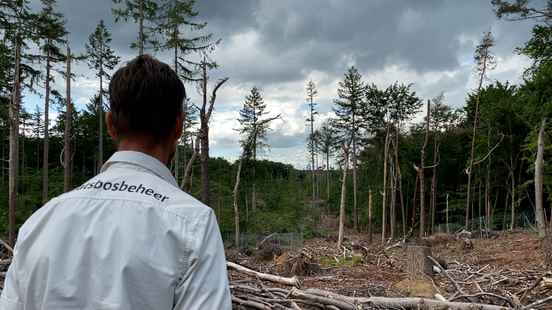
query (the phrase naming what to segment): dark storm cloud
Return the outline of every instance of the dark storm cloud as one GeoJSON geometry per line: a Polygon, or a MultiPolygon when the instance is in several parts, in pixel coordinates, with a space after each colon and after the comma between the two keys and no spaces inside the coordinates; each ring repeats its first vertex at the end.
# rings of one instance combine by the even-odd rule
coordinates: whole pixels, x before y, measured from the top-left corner
{"type": "MultiPolygon", "coordinates": [[[[477,36],[494,26],[500,40],[497,51],[512,53],[515,44],[528,35],[528,24],[497,22],[490,1],[482,0],[431,0],[421,1],[399,0],[394,1],[378,0],[373,1],[357,0],[338,1],[332,0],[323,1],[313,0],[296,1],[292,0],[269,1],[251,0],[230,1],[224,0],[206,0],[197,2],[198,20],[208,21],[208,30],[223,40],[216,58],[228,75],[236,82],[270,83],[303,79],[310,71],[315,70],[331,73],[342,73],[346,65],[353,62],[363,71],[375,70],[389,64],[400,64],[421,72],[453,69],[458,66],[458,52],[474,48],[472,44],[461,43],[460,36],[477,36]],[[242,36],[246,32],[257,38],[253,45],[242,44],[245,50],[240,51],[242,36]],[[256,55],[260,59],[250,59],[239,55],[256,55]],[[232,62],[225,62],[226,55],[232,62]]],[[[129,23],[114,23],[111,13],[112,1],[108,0],[85,1],[81,0],[61,0],[58,5],[66,17],[72,43],[77,50],[81,49],[98,21],[102,18],[112,29],[114,47],[126,54],[132,54],[128,47],[136,35],[136,25],[129,23]]],[[[39,8],[39,0],[32,1],[33,8],[39,8]]]]}
{"type": "MultiPolygon", "coordinates": [[[[211,72],[212,82],[221,76],[229,76],[230,80],[218,100],[217,112],[227,113],[225,122],[214,126],[228,123],[237,116],[230,113],[236,112],[248,88],[254,85],[266,90],[266,101],[273,110],[277,104],[296,103],[299,107],[278,110],[289,116],[288,123],[303,126],[304,79],[314,74],[321,94],[318,99],[320,112],[331,111],[337,79],[341,79],[347,67],[353,64],[358,67],[368,82],[380,83],[381,88],[396,80],[406,83],[414,83],[414,87],[420,98],[431,98],[444,91],[448,102],[457,107],[462,106],[473,79],[473,50],[485,31],[492,31],[496,39],[496,45],[493,50],[499,60],[497,71],[501,70],[494,78],[513,80],[519,78],[521,63],[519,59],[510,60],[515,48],[521,46],[530,36],[531,22],[513,22],[501,21],[496,18],[489,0],[198,0],[196,6],[199,13],[197,20],[208,22],[206,31],[223,40],[213,55],[221,69],[211,72]]],[[[111,12],[112,0],[58,0],[59,9],[66,17],[72,51],[83,52],[85,43],[100,19],[104,20],[113,34],[112,46],[123,61],[127,61],[137,53],[128,47],[137,35],[137,26],[132,23],[114,23],[111,12]]],[[[292,155],[301,158],[306,135],[301,131],[283,126],[269,135],[269,143],[276,149],[293,148],[292,155]]],[[[80,76],[87,76],[88,80],[74,85],[74,97],[89,98],[95,86],[94,74],[82,63],[75,66],[80,76]]],[[[217,152],[239,154],[236,135],[218,134],[212,138],[217,152]]],[[[155,55],[168,63],[171,58],[165,52],[155,55]]],[[[30,0],[35,11],[40,8],[40,0],[30,0]]],[[[544,0],[531,2],[537,5],[544,0]]],[[[188,88],[194,97],[193,87],[188,88]]]]}

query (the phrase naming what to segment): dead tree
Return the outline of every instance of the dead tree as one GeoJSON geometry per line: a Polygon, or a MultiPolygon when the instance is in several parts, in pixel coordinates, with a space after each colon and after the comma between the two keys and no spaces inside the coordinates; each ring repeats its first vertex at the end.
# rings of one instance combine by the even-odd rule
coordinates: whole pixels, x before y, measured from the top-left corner
{"type": "Polygon", "coordinates": [[[233,191],[233,204],[234,214],[235,236],[235,240],[234,245],[235,243],[236,248],[239,248],[240,233],[239,221],[240,221],[239,215],[238,196],[238,194],[239,186],[241,178],[241,174],[244,158],[244,154],[243,152],[241,157],[240,157],[234,186],[233,191]]]}
{"type": "MultiPolygon", "coordinates": [[[[535,214],[537,225],[539,238],[544,238],[546,234],[546,226],[543,205],[543,194],[544,172],[544,134],[546,119],[543,119],[540,128],[538,136],[538,145],[537,154],[535,162],[535,209],[536,207],[535,214]]],[[[552,221],[552,215],[551,218],[552,221]]]]}
{"type": "Polygon", "coordinates": [[[201,182],[201,201],[207,205],[209,205],[209,176],[208,171],[209,149],[209,123],[215,103],[217,90],[229,79],[227,78],[220,79],[216,84],[209,99],[207,95],[207,80],[208,82],[207,70],[210,65],[204,60],[202,64],[202,95],[203,99],[201,108],[199,109],[200,115],[200,127],[199,134],[200,142],[201,182]]]}
{"type": "Polygon", "coordinates": [[[430,109],[430,102],[428,99],[427,104],[427,110],[426,123],[425,136],[424,143],[421,150],[420,166],[419,168],[415,168],[419,176],[420,184],[420,218],[419,222],[420,224],[419,237],[423,238],[425,234],[425,216],[426,218],[425,211],[425,180],[424,171],[427,167],[425,165],[425,151],[428,143],[429,135],[429,125],[431,120],[430,109]]]}
{"type": "Polygon", "coordinates": [[[372,223],[372,191],[370,188],[369,192],[368,203],[368,233],[369,241],[371,244],[373,240],[372,223]]]}
{"type": "Polygon", "coordinates": [[[386,218],[387,200],[386,202],[387,194],[387,180],[388,166],[387,168],[388,163],[389,141],[390,127],[387,123],[386,130],[384,150],[383,176],[383,180],[382,203],[382,243],[384,243],[386,238],[386,218]]]}
{"type": "Polygon", "coordinates": [[[340,207],[339,224],[338,239],[338,243],[336,247],[341,248],[343,242],[344,234],[345,215],[346,193],[346,184],[347,174],[349,167],[349,145],[343,144],[342,147],[343,156],[342,171],[342,181],[341,188],[340,207]]]}
{"type": "Polygon", "coordinates": [[[191,156],[186,165],[181,185],[181,189],[189,193],[191,192],[192,176],[193,165],[199,153],[199,133],[196,137],[195,142],[192,138],[191,145],[193,152],[191,156]]]}
{"type": "Polygon", "coordinates": [[[70,191],[72,187],[72,143],[71,139],[72,131],[72,121],[73,107],[71,97],[71,53],[70,49],[69,44],[67,44],[66,67],[66,112],[65,119],[64,142],[64,159],[63,163],[64,169],[64,192],[70,191]]]}

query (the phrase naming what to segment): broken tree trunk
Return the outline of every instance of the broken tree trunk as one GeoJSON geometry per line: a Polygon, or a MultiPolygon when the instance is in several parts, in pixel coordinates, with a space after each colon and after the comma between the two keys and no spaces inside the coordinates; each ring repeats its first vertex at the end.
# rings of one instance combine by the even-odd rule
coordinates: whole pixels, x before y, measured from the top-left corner
{"type": "Polygon", "coordinates": [[[336,247],[341,248],[343,242],[344,232],[345,214],[346,192],[346,184],[347,172],[349,168],[348,162],[349,160],[349,151],[348,146],[342,145],[343,152],[344,158],[343,167],[341,192],[340,207],[339,225],[338,238],[338,243],[336,247]]]}
{"type": "Polygon", "coordinates": [[[424,175],[425,165],[425,152],[428,142],[429,134],[430,112],[430,100],[427,100],[427,106],[426,127],[424,143],[421,150],[421,154],[419,171],[420,185],[420,218],[419,237],[423,238],[425,234],[425,219],[426,215],[425,214],[425,181],[424,175]]]}
{"type": "Polygon", "coordinates": [[[198,155],[199,151],[199,133],[195,141],[192,138],[192,146],[193,152],[186,166],[181,186],[182,191],[190,192],[191,190],[192,172],[193,164],[198,155]]]}
{"type": "Polygon", "coordinates": [[[537,154],[535,162],[535,177],[534,175],[535,183],[535,214],[537,225],[539,238],[544,238],[546,234],[546,226],[543,205],[543,193],[544,171],[544,132],[546,119],[543,119],[540,128],[538,136],[538,147],[537,154]]]}

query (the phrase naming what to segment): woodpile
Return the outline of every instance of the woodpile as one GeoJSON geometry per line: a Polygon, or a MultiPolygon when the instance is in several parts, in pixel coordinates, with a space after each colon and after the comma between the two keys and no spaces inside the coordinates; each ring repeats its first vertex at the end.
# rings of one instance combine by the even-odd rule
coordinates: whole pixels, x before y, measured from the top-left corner
{"type": "Polygon", "coordinates": [[[300,289],[301,283],[296,277],[288,278],[259,273],[238,265],[229,262],[228,267],[251,276],[250,280],[231,281],[232,301],[235,309],[259,309],[263,310],[280,309],[322,309],[345,310],[380,309],[451,309],[464,310],[471,309],[492,310],[511,309],[511,304],[506,306],[471,302],[464,302],[444,299],[441,295],[439,299],[429,299],[413,297],[350,297],[318,289],[300,289]],[[262,281],[268,281],[275,284],[268,284],[262,281]]]}

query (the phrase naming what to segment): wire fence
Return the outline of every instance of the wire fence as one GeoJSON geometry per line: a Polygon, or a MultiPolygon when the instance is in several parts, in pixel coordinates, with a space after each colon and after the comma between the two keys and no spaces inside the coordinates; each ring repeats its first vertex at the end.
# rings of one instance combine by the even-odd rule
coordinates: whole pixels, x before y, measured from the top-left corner
{"type": "MultiPolygon", "coordinates": [[[[265,234],[240,234],[240,238],[239,243],[241,249],[252,249],[257,247],[265,238],[267,240],[264,242],[270,242],[284,250],[291,251],[296,251],[300,250],[303,246],[304,242],[303,233],[274,233],[269,236],[265,234]]],[[[235,237],[232,233],[228,233],[223,235],[223,239],[224,243],[228,245],[235,245],[235,237]]]]}

